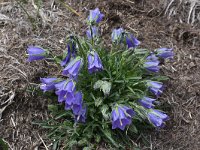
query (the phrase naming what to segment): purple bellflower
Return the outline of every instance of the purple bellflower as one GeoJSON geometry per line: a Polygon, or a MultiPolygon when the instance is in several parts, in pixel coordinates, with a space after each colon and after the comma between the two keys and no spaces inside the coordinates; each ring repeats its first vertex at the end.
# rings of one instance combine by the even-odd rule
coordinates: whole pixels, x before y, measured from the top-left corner
{"type": "Polygon", "coordinates": [[[157,96],[160,96],[158,95],[162,94],[163,90],[164,86],[163,88],[163,83],[155,81],[148,81],[147,84],[148,87],[151,92],[157,96]]]}
{"type": "Polygon", "coordinates": [[[69,44],[68,47],[67,45],[68,49],[67,53],[65,57],[61,62],[60,64],[61,66],[65,66],[70,60],[71,56],[71,52],[69,46],[70,48],[69,44]]]}
{"type": "Polygon", "coordinates": [[[159,58],[154,54],[152,53],[145,59],[148,61],[153,61],[157,62],[159,58]]]}
{"type": "Polygon", "coordinates": [[[74,102],[73,100],[72,110],[74,115],[78,115],[82,108],[83,102],[83,97],[81,92],[77,92],[75,95],[74,102]]]}
{"type": "Polygon", "coordinates": [[[75,114],[75,120],[76,122],[80,122],[85,123],[86,119],[86,107],[82,107],[77,114],[76,116],[75,114]]]}
{"type": "Polygon", "coordinates": [[[166,58],[172,59],[174,55],[173,50],[174,49],[164,48],[160,48],[156,50],[157,56],[163,58],[164,59],[168,59],[166,58]]]}
{"type": "Polygon", "coordinates": [[[62,92],[65,94],[65,97],[61,96],[63,97],[60,96],[62,94],[59,95],[60,97],[60,99],[64,100],[61,102],[65,101],[65,110],[70,110],[72,106],[75,99],[75,95],[74,92],[64,92],[66,93],[62,92]]]}
{"type": "Polygon", "coordinates": [[[157,61],[146,61],[143,66],[144,66],[144,68],[151,72],[159,72],[160,69],[159,64],[161,62],[157,61]]]}
{"type": "Polygon", "coordinates": [[[64,76],[67,76],[71,78],[76,78],[77,77],[81,67],[83,63],[83,62],[82,58],[78,57],[76,57],[76,58],[70,61],[64,69],[62,73],[64,76]]]}
{"type": "Polygon", "coordinates": [[[119,106],[115,107],[112,111],[112,129],[114,129],[118,128],[122,130],[124,130],[126,126],[126,125],[130,125],[132,121],[131,122],[131,118],[135,115],[135,112],[133,111],[134,110],[126,106],[119,106]]]}
{"type": "Polygon", "coordinates": [[[157,99],[153,99],[148,97],[143,97],[141,100],[140,98],[138,102],[144,107],[148,109],[155,107],[154,106],[153,102],[157,99]]]}
{"type": "Polygon", "coordinates": [[[31,62],[35,60],[41,60],[46,58],[47,52],[47,51],[39,47],[34,46],[30,46],[27,48],[28,56],[28,60],[27,61],[31,62]]]}
{"type": "Polygon", "coordinates": [[[115,29],[113,30],[111,35],[112,41],[113,42],[118,43],[122,42],[123,38],[124,30],[123,28],[118,28],[120,29],[115,29]]]}
{"type": "Polygon", "coordinates": [[[55,89],[55,85],[57,82],[56,83],[57,78],[40,78],[40,81],[43,83],[40,85],[40,89],[44,91],[44,92],[49,91],[51,91],[55,89]]]}
{"type": "Polygon", "coordinates": [[[97,8],[93,10],[90,10],[90,13],[88,17],[88,22],[91,23],[95,23],[98,24],[101,20],[102,22],[102,20],[104,16],[104,14],[102,14],[99,10],[99,8],[97,8]]]}
{"type": "Polygon", "coordinates": [[[129,49],[130,48],[136,48],[140,43],[140,41],[136,40],[138,39],[134,37],[133,34],[128,33],[126,36],[126,43],[129,49]]]}
{"type": "Polygon", "coordinates": [[[86,32],[86,36],[87,34],[88,39],[90,39],[94,38],[98,36],[98,28],[96,26],[92,26],[90,30],[89,28],[86,32]]]}
{"type": "Polygon", "coordinates": [[[164,122],[168,120],[169,120],[169,116],[165,114],[158,110],[154,109],[152,109],[148,114],[148,118],[151,123],[156,127],[160,128],[164,127],[165,123],[164,122]]]}
{"type": "Polygon", "coordinates": [[[67,52],[65,58],[61,61],[60,65],[61,63],[61,66],[65,66],[70,60],[72,55],[74,58],[75,56],[76,50],[76,46],[74,42],[70,41],[67,45],[67,52]]]}
{"type": "Polygon", "coordinates": [[[66,99],[70,99],[73,98],[74,94],[73,96],[73,92],[75,91],[75,83],[71,80],[65,80],[59,83],[55,84],[55,88],[57,89],[56,93],[58,96],[58,100],[60,103],[66,100],[66,99]]]}
{"type": "Polygon", "coordinates": [[[69,95],[65,101],[65,109],[67,110],[72,109],[74,115],[78,115],[78,113],[82,108],[82,101],[83,103],[82,97],[82,93],[80,92],[76,92],[78,93],[71,92],[73,93],[68,93],[69,95]]]}
{"type": "Polygon", "coordinates": [[[101,71],[103,68],[102,63],[97,53],[98,52],[92,51],[90,52],[89,53],[87,59],[88,57],[88,67],[89,73],[98,72],[96,71],[101,71]]]}

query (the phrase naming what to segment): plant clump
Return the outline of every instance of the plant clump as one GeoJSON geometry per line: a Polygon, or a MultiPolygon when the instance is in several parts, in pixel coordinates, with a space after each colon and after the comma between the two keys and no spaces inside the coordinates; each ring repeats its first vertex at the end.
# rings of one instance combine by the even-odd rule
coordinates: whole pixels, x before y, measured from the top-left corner
{"type": "Polygon", "coordinates": [[[148,126],[148,122],[155,127],[160,128],[164,127],[165,123],[169,118],[163,111],[159,110],[157,99],[163,93],[164,87],[162,81],[168,79],[164,76],[159,75],[160,63],[167,59],[172,59],[174,54],[172,49],[168,48],[158,48],[152,52],[143,48],[139,48],[140,42],[132,33],[126,31],[122,28],[114,29],[111,36],[112,47],[107,48],[101,40],[98,26],[104,17],[97,7],[96,9],[90,11],[87,21],[88,28],[86,32],[86,37],[81,37],[74,35],[70,35],[66,40],[66,48],[61,56],[53,56],[50,51],[44,49],[36,46],[31,46],[27,49],[28,55],[28,61],[40,60],[44,59],[49,60],[54,60],[61,69],[62,74],[58,77],[45,77],[41,78],[40,89],[50,98],[52,102],[49,106],[49,110],[52,112],[53,118],[39,124],[44,127],[50,129],[49,135],[54,141],[57,144],[62,141],[64,147],[70,149],[74,146],[78,146],[92,149],[98,143],[102,140],[109,143],[116,148],[125,149],[125,147],[131,145],[130,137],[137,132],[137,125],[148,126]]]}

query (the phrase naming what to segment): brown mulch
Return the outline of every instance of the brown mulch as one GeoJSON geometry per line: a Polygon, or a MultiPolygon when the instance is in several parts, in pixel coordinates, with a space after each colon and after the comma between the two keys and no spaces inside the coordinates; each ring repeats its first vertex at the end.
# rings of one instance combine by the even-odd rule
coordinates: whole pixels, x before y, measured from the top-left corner
{"type": "MultiPolygon", "coordinates": [[[[148,144],[145,145],[135,141],[142,149],[165,150],[198,150],[200,146],[200,94],[199,90],[200,86],[200,29],[199,31],[200,24],[198,18],[194,18],[198,15],[198,9],[194,13],[194,17],[188,20],[188,13],[191,7],[190,3],[182,3],[178,0],[173,1],[172,3],[160,0],[100,0],[96,1],[86,0],[80,0],[70,1],[66,1],[82,16],[80,17],[70,12],[64,7],[57,3],[51,3],[54,1],[45,1],[43,4],[44,18],[38,14],[31,3],[23,5],[24,7],[35,20],[35,29],[21,7],[15,2],[5,2],[0,3],[0,28],[1,32],[0,41],[0,63],[2,64],[0,72],[0,101],[7,99],[13,94],[15,96],[8,103],[10,104],[3,113],[0,122],[0,138],[2,138],[8,143],[10,148],[15,150],[26,149],[28,150],[36,148],[40,145],[50,146],[50,142],[46,139],[44,130],[31,123],[36,120],[44,120],[50,117],[47,111],[47,100],[37,95],[33,92],[31,93],[26,90],[28,86],[35,82],[39,83],[39,77],[55,73],[56,69],[52,66],[48,68],[48,63],[42,61],[31,63],[26,62],[26,58],[25,54],[27,46],[32,44],[42,46],[50,49],[56,53],[62,51],[65,47],[64,40],[66,35],[72,32],[80,34],[84,34],[86,28],[84,24],[84,19],[89,10],[98,7],[106,14],[105,19],[101,25],[102,36],[108,40],[112,29],[116,27],[122,27],[134,33],[142,43],[141,46],[152,50],[159,47],[172,47],[176,54],[175,59],[167,64],[162,66],[162,72],[170,78],[165,92],[160,99],[161,105],[170,116],[170,120],[165,128],[161,130],[152,132],[145,136],[148,144]],[[2,18],[1,14],[5,15],[2,18]]],[[[3,104],[0,108],[6,106],[3,104]]]]}

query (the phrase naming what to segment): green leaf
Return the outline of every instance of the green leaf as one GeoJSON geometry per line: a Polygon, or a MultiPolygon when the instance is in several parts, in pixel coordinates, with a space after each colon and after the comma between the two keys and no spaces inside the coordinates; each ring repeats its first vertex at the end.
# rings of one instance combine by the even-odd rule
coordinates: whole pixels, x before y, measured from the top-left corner
{"type": "Polygon", "coordinates": [[[99,98],[95,99],[95,105],[96,107],[100,106],[103,102],[103,99],[102,98],[99,98]]]}
{"type": "Polygon", "coordinates": [[[87,138],[82,138],[82,139],[78,141],[78,145],[81,146],[87,145],[88,142],[87,138]]]}
{"type": "Polygon", "coordinates": [[[58,110],[58,106],[56,105],[48,105],[48,110],[52,112],[57,112],[58,110]]]}
{"type": "Polygon", "coordinates": [[[164,81],[169,80],[169,77],[165,76],[155,76],[157,77],[152,77],[151,80],[164,81]]]}
{"type": "Polygon", "coordinates": [[[93,147],[84,147],[83,150],[93,150],[93,147]]]}
{"type": "Polygon", "coordinates": [[[97,135],[95,136],[95,140],[98,144],[101,140],[101,136],[100,135],[97,135]]]}
{"type": "Polygon", "coordinates": [[[109,95],[110,93],[111,87],[111,83],[107,81],[98,80],[97,83],[96,81],[93,87],[95,89],[101,89],[99,90],[103,91],[104,95],[109,95]]]}
{"type": "Polygon", "coordinates": [[[129,130],[132,132],[137,134],[138,132],[138,131],[135,125],[131,124],[133,125],[130,125],[129,130]]]}
{"type": "Polygon", "coordinates": [[[114,139],[113,139],[111,134],[109,130],[105,130],[101,128],[100,128],[102,132],[105,136],[114,146],[118,148],[119,146],[114,139]]]}
{"type": "Polygon", "coordinates": [[[149,50],[145,49],[135,49],[134,52],[136,54],[145,54],[151,52],[149,50]]]}
{"type": "Polygon", "coordinates": [[[60,57],[56,56],[55,58],[54,56],[54,61],[58,64],[60,64],[61,60],[62,61],[60,57]]]}
{"type": "Polygon", "coordinates": [[[8,146],[7,143],[4,142],[3,139],[0,138],[0,149],[3,150],[8,150],[8,146]]]}
{"type": "Polygon", "coordinates": [[[54,144],[53,145],[52,150],[58,150],[59,146],[58,148],[59,142],[60,141],[56,141],[52,143],[54,144]]]}
{"type": "Polygon", "coordinates": [[[125,79],[129,80],[139,80],[143,78],[141,77],[129,77],[125,79]]]}
{"type": "Polygon", "coordinates": [[[71,148],[76,145],[77,145],[77,141],[75,140],[69,140],[71,141],[67,142],[68,147],[71,148]]]}
{"type": "Polygon", "coordinates": [[[108,109],[109,111],[108,105],[103,105],[101,108],[101,112],[105,120],[109,120],[109,116],[108,109]]]}

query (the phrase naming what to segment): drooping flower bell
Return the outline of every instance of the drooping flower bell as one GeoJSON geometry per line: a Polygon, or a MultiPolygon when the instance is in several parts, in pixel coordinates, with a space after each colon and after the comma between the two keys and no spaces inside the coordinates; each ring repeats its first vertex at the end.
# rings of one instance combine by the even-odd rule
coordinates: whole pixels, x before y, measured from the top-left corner
{"type": "Polygon", "coordinates": [[[156,62],[160,59],[153,53],[152,53],[148,56],[147,56],[146,60],[149,61],[155,61],[156,62]]]}
{"type": "Polygon", "coordinates": [[[104,14],[102,14],[99,10],[99,8],[97,8],[93,10],[90,10],[90,13],[88,17],[88,22],[91,24],[98,24],[101,20],[102,22],[102,20],[104,16],[104,14]]]}
{"type": "Polygon", "coordinates": [[[133,34],[128,33],[127,35],[126,33],[126,43],[129,49],[130,48],[136,48],[140,43],[139,39],[138,41],[137,38],[134,37],[133,34]]]}
{"type": "Polygon", "coordinates": [[[55,88],[57,89],[56,93],[58,96],[58,102],[60,102],[60,103],[65,101],[67,98],[70,99],[74,97],[73,93],[75,90],[75,82],[74,84],[73,80],[65,80],[61,82],[60,82],[56,84],[55,83],[55,88]]]}
{"type": "Polygon", "coordinates": [[[161,62],[157,61],[148,61],[148,60],[144,63],[143,67],[149,71],[152,72],[159,72],[160,69],[159,64],[161,62]]]}
{"type": "Polygon", "coordinates": [[[82,58],[80,57],[76,57],[76,58],[70,61],[64,69],[62,73],[64,76],[67,76],[71,78],[76,78],[77,77],[80,70],[82,66],[83,62],[82,58]]]}
{"type": "Polygon", "coordinates": [[[75,98],[72,105],[72,110],[74,115],[78,115],[82,108],[83,102],[83,96],[81,92],[77,92],[75,95],[75,98]]]}
{"type": "Polygon", "coordinates": [[[40,85],[40,89],[44,91],[42,92],[51,91],[55,89],[55,84],[58,82],[55,82],[59,79],[55,78],[40,78],[40,81],[43,83],[40,85]]]}
{"type": "Polygon", "coordinates": [[[98,37],[98,28],[96,26],[92,26],[90,30],[89,28],[86,32],[86,36],[87,34],[88,39],[93,39],[91,38],[95,39],[93,38],[98,37]]]}
{"type": "Polygon", "coordinates": [[[70,40],[67,45],[67,52],[65,53],[65,57],[64,58],[61,62],[61,64],[60,62],[61,66],[64,66],[70,61],[71,57],[75,57],[76,51],[76,45],[70,38],[70,40]]]}
{"type": "Polygon", "coordinates": [[[40,60],[45,59],[48,53],[47,51],[39,47],[33,46],[29,46],[27,49],[28,55],[27,53],[28,57],[28,60],[27,61],[31,62],[35,60],[40,60]]]}
{"type": "Polygon", "coordinates": [[[158,57],[160,57],[164,59],[168,59],[166,58],[172,59],[174,55],[173,50],[174,49],[166,48],[158,48],[160,49],[156,49],[156,51],[154,52],[156,52],[158,57]]]}
{"type": "Polygon", "coordinates": [[[160,96],[158,95],[162,94],[164,87],[163,88],[163,83],[155,81],[148,81],[147,84],[148,87],[151,92],[157,96],[160,96]]]}
{"type": "Polygon", "coordinates": [[[149,109],[154,107],[154,106],[153,102],[157,99],[153,99],[148,97],[143,97],[143,98],[138,100],[139,103],[144,107],[149,109]]]}
{"type": "Polygon", "coordinates": [[[169,116],[165,114],[160,111],[155,109],[151,109],[151,110],[148,114],[148,118],[151,123],[156,127],[160,128],[164,127],[165,123],[165,121],[169,120],[169,116]]]}
{"type": "Polygon", "coordinates": [[[98,52],[92,51],[90,52],[89,53],[87,57],[88,59],[88,69],[89,73],[98,72],[96,71],[101,71],[103,68],[101,60],[99,57],[100,56],[96,53],[98,52]]]}
{"type": "Polygon", "coordinates": [[[61,95],[61,92],[58,96],[58,101],[60,99],[60,101],[62,98],[62,102],[65,102],[65,110],[70,110],[72,107],[73,103],[75,99],[75,93],[73,92],[62,92],[64,93],[64,97],[63,95],[61,96],[59,95],[61,95]],[[61,97],[59,98],[59,96],[61,97]]]}
{"type": "Polygon", "coordinates": [[[86,109],[87,111],[86,107],[82,107],[77,114],[76,116],[75,114],[75,120],[76,122],[80,122],[85,123],[86,119],[86,109]]]}
{"type": "Polygon", "coordinates": [[[82,108],[82,101],[83,103],[82,97],[82,93],[80,92],[75,92],[77,93],[72,92],[70,93],[66,93],[68,94],[67,97],[65,101],[65,109],[68,110],[72,109],[74,115],[78,115],[78,113],[82,108]]]}
{"type": "Polygon", "coordinates": [[[112,41],[113,42],[118,44],[118,43],[122,42],[124,34],[124,29],[122,28],[117,28],[119,29],[115,29],[113,30],[111,35],[112,41]]]}
{"type": "Polygon", "coordinates": [[[124,130],[126,126],[131,124],[132,120],[131,122],[132,117],[135,115],[135,112],[133,111],[134,110],[126,106],[123,106],[119,105],[121,106],[116,106],[112,111],[112,129],[114,129],[118,128],[122,130],[124,130]]]}

